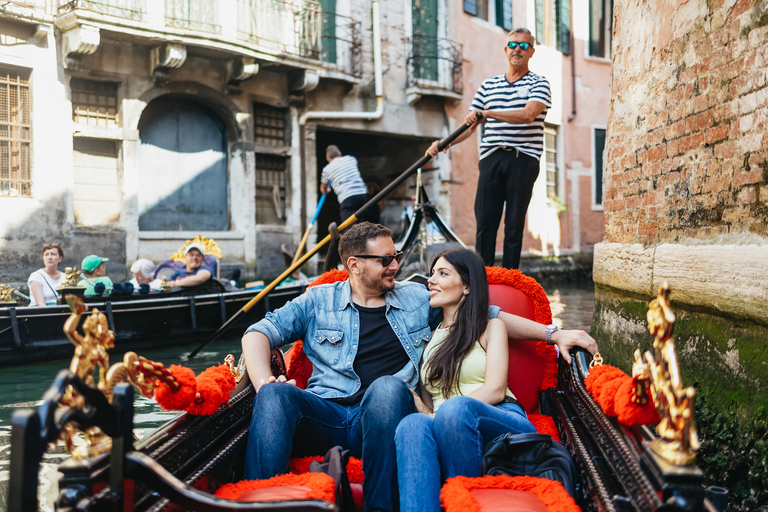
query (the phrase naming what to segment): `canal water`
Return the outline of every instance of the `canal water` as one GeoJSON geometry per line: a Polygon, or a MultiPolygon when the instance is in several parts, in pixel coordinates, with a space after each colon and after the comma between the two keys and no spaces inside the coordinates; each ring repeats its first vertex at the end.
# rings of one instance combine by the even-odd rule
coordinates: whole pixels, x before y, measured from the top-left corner
{"type": "MultiPolygon", "coordinates": [[[[43,394],[60,370],[69,366],[69,360],[0,369],[0,511],[6,510],[9,473],[11,415],[16,408],[32,408],[37,406],[43,394]]],[[[595,300],[593,283],[589,282],[543,285],[549,298],[555,323],[562,327],[590,331],[595,300]]],[[[197,373],[223,360],[228,353],[240,355],[240,342],[238,338],[220,342],[208,347],[190,362],[181,359],[195,347],[177,347],[141,352],[143,356],[167,365],[180,364],[191,368],[197,373]]],[[[53,512],[53,502],[57,495],[57,483],[59,475],[55,468],[61,462],[68,457],[60,445],[45,454],[41,467],[40,510],[53,512]]],[[[179,414],[161,410],[155,402],[137,393],[135,407],[135,433],[139,438],[179,414]]]]}

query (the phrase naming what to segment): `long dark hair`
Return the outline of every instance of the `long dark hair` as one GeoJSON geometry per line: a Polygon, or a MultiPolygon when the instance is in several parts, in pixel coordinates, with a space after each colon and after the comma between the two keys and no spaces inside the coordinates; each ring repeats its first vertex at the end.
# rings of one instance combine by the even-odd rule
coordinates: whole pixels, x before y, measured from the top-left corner
{"type": "Polygon", "coordinates": [[[445,340],[433,354],[428,363],[426,380],[432,386],[440,389],[444,397],[448,398],[452,391],[458,387],[462,363],[486,329],[488,322],[489,294],[487,276],[483,262],[479,255],[469,249],[460,248],[444,251],[435,257],[430,268],[430,275],[438,259],[442,257],[450,263],[457,271],[463,284],[469,287],[469,292],[459,304],[454,322],[445,340]]]}

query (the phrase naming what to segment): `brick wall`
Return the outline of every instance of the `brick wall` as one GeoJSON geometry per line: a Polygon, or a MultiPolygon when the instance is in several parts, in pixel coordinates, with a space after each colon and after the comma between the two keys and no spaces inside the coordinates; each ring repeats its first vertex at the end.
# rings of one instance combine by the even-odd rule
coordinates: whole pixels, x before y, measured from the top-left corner
{"type": "Polygon", "coordinates": [[[615,2],[612,102],[606,147],[605,192],[606,242],[653,244],[734,234],[750,234],[768,238],[768,132],[765,128],[768,103],[768,0],[712,0],[705,2],[669,3],[615,2]]]}

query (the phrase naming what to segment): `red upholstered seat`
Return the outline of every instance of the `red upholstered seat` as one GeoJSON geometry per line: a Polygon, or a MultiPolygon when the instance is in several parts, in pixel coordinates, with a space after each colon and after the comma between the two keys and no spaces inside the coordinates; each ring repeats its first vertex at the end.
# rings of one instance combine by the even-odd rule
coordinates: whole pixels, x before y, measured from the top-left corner
{"type": "Polygon", "coordinates": [[[553,512],[580,512],[580,509],[573,499],[559,482],[535,477],[484,476],[471,478],[467,477],[459,477],[448,479],[441,491],[441,502],[445,512],[553,512]]]}

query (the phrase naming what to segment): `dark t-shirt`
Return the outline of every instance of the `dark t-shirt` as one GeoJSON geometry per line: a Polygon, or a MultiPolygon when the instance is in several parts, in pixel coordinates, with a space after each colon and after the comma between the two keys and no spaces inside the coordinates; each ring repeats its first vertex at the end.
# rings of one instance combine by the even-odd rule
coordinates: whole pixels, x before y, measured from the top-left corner
{"type": "Polygon", "coordinates": [[[352,367],[361,380],[361,387],[357,392],[348,397],[333,399],[336,403],[344,405],[354,405],[361,401],[364,394],[370,385],[380,377],[395,374],[404,368],[409,362],[409,358],[397,336],[385,316],[386,306],[375,308],[367,308],[354,304],[359,313],[360,334],[358,350],[352,367]]]}
{"type": "Polygon", "coordinates": [[[190,276],[196,275],[200,270],[207,270],[213,277],[213,271],[209,266],[203,265],[191,273],[186,271],[186,266],[174,272],[170,279],[172,281],[178,278],[184,278],[190,276]]]}

